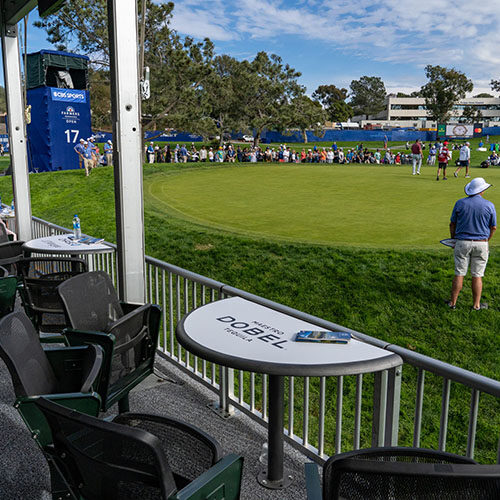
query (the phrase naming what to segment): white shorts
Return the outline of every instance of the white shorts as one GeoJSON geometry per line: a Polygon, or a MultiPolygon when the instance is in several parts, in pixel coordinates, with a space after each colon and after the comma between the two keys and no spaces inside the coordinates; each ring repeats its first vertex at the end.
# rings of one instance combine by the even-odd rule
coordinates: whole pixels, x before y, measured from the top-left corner
{"type": "Polygon", "coordinates": [[[483,277],[489,256],[489,247],[487,241],[457,240],[454,251],[455,267],[455,276],[466,276],[470,262],[471,274],[472,277],[483,277]]]}

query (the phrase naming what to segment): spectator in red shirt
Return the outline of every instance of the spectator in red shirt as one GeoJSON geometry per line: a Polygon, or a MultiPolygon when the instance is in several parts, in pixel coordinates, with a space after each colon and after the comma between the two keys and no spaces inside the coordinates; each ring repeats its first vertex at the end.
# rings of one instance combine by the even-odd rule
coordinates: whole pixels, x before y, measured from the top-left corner
{"type": "Polygon", "coordinates": [[[449,151],[447,147],[447,143],[445,143],[441,149],[438,156],[438,165],[437,176],[436,180],[439,181],[439,176],[441,172],[442,169],[443,172],[443,180],[447,180],[446,173],[446,169],[448,165],[449,157],[449,151]]]}
{"type": "Polygon", "coordinates": [[[420,171],[422,163],[422,146],[419,139],[417,139],[411,148],[412,154],[412,175],[420,175],[420,171]]]}

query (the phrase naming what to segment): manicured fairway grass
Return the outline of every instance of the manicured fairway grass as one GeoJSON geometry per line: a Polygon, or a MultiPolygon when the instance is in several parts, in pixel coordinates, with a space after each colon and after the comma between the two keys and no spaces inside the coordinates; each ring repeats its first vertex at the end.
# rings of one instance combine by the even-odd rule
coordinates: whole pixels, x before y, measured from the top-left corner
{"type": "MultiPolygon", "coordinates": [[[[310,164],[289,165],[277,164],[252,165],[218,167],[214,165],[159,173],[148,178],[144,190],[153,203],[182,217],[208,226],[254,236],[301,242],[362,247],[419,248],[436,248],[440,239],[448,237],[449,218],[454,202],[464,195],[464,187],[467,182],[462,171],[459,179],[453,178],[451,166],[447,181],[436,181],[434,167],[422,167],[422,176],[411,176],[411,166],[324,165],[310,164]]],[[[473,176],[485,175],[490,183],[500,185],[500,170],[474,168],[471,172],[473,176]]],[[[485,196],[500,205],[500,190],[491,189],[485,196]]]]}

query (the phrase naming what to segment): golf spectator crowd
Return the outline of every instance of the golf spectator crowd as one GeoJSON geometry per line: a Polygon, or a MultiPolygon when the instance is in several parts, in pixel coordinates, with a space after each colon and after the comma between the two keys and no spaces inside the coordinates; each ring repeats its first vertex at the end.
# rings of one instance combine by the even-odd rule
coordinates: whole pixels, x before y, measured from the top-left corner
{"type": "MultiPolygon", "coordinates": [[[[173,146],[169,144],[162,147],[151,142],[145,148],[146,161],[151,164],[156,163],[218,162],[245,162],[254,163],[259,162],[349,164],[366,164],[411,165],[413,161],[412,145],[408,143],[398,148],[366,148],[362,142],[351,148],[339,147],[335,142],[329,147],[321,147],[315,146],[300,148],[290,147],[285,144],[275,147],[263,145],[254,147],[236,144],[225,143],[220,147],[197,146],[193,142],[189,147],[184,144],[173,146]]],[[[437,158],[445,143],[438,141],[433,143],[421,144],[422,156],[424,161],[429,165],[435,165],[437,158]]],[[[500,157],[497,152],[493,151],[488,161],[495,165],[500,163],[500,157]]],[[[463,145],[457,143],[449,146],[449,158],[451,162],[454,149],[460,151],[463,145]]]]}

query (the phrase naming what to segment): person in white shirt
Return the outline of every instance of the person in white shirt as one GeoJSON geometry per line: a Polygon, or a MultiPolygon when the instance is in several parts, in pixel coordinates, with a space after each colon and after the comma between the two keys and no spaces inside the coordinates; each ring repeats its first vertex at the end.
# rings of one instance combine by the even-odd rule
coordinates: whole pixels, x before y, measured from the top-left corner
{"type": "Polygon", "coordinates": [[[470,178],[469,172],[470,160],[470,145],[467,141],[460,149],[459,158],[459,165],[455,172],[454,171],[454,176],[457,177],[460,170],[465,166],[466,172],[465,178],[470,178]]]}
{"type": "Polygon", "coordinates": [[[327,157],[327,163],[331,164],[332,162],[333,164],[334,155],[333,151],[330,147],[327,152],[326,159],[327,157]]]}
{"type": "Polygon", "coordinates": [[[290,152],[290,150],[289,149],[285,147],[283,151],[283,161],[285,162],[289,162],[290,152]]]}

